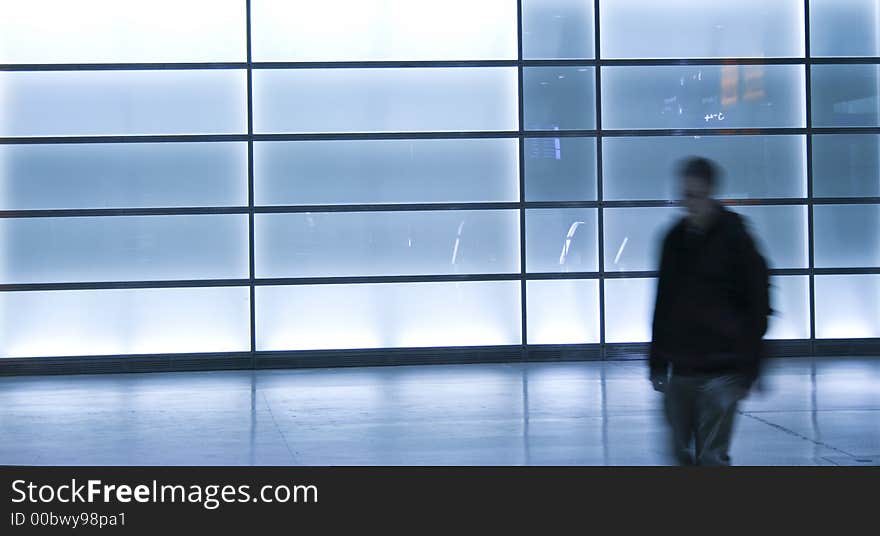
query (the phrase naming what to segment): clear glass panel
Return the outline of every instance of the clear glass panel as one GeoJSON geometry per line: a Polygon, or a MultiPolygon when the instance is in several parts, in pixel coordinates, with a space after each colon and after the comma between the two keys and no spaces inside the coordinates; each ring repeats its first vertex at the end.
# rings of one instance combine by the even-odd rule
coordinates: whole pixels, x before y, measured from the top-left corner
{"type": "Polygon", "coordinates": [[[526,211],[526,266],[528,271],[533,273],[552,272],[598,272],[598,257],[597,210],[586,208],[560,208],[558,209],[530,209],[526,211]]]}
{"type": "Polygon", "coordinates": [[[551,67],[524,67],[523,74],[524,121],[526,130],[587,130],[595,128],[595,67],[569,67],[553,66],[551,67]]]}
{"type": "Polygon", "coordinates": [[[445,282],[333,285],[305,285],[256,288],[257,350],[330,349],[497,345],[521,344],[521,306],[519,281],[493,281],[489,282],[445,282]]]}
{"type": "Polygon", "coordinates": [[[253,0],[251,4],[254,61],[314,61],[467,60],[510,60],[517,58],[517,0],[446,0],[439,2],[428,0],[298,0],[253,0]]]}
{"type": "Polygon", "coordinates": [[[880,135],[872,134],[834,134],[832,135],[814,135],[812,146],[813,174],[813,195],[819,197],[880,197],[880,135]]]}
{"type": "Polygon", "coordinates": [[[491,202],[514,202],[519,200],[517,139],[434,139],[427,140],[284,141],[280,142],[258,142],[254,144],[255,199],[258,205],[278,205],[491,202]]]}
{"type": "Polygon", "coordinates": [[[245,3],[240,0],[160,0],[140,1],[100,0],[28,0],[3,2],[3,16],[0,20],[0,63],[119,63],[184,62],[233,62],[246,60],[246,24],[245,3]]]}
{"type": "Polygon", "coordinates": [[[815,205],[814,210],[814,260],[816,268],[853,267],[880,267],[880,205],[815,205]]]}
{"type": "Polygon", "coordinates": [[[747,128],[805,127],[805,75],[803,65],[687,65],[683,66],[614,66],[601,68],[603,128],[615,129],[747,128]]]}
{"type": "Polygon", "coordinates": [[[156,207],[247,206],[247,143],[213,142],[212,143],[52,144],[0,145],[0,210],[156,207]]]}
{"type": "Polygon", "coordinates": [[[443,210],[439,211],[261,214],[255,217],[255,264],[258,277],[302,277],[506,273],[519,272],[519,215],[517,210],[443,210]]]}
{"type": "Polygon", "coordinates": [[[604,213],[604,225],[605,235],[604,248],[605,270],[614,272],[621,271],[651,271],[659,268],[662,241],[669,229],[683,216],[683,212],[677,208],[652,207],[648,208],[605,208],[604,213]]]}
{"type": "Polygon", "coordinates": [[[749,0],[702,2],[690,0],[600,0],[601,50],[603,58],[719,58],[742,57],[802,57],[804,53],[804,0],[749,0]]]}
{"type": "Polygon", "coordinates": [[[572,201],[595,200],[597,196],[596,175],[596,138],[548,137],[526,139],[524,148],[525,164],[525,201],[572,201]]]}
{"type": "Polygon", "coordinates": [[[770,303],[775,312],[769,319],[768,331],[765,336],[766,339],[810,339],[809,312],[809,281],[807,276],[778,276],[770,278],[770,303]]]}
{"type": "Polygon", "coordinates": [[[745,217],[745,222],[755,243],[772,269],[806,268],[808,264],[807,229],[807,206],[735,206],[729,208],[745,217]]]}
{"type": "Polygon", "coordinates": [[[599,280],[551,280],[527,281],[527,308],[528,344],[578,344],[599,342],[599,280]]]}
{"type": "Polygon", "coordinates": [[[594,57],[594,8],[595,0],[522,0],[522,35],[524,59],[577,59],[594,57]]]}
{"type": "Polygon", "coordinates": [[[0,293],[0,355],[8,357],[220,352],[249,350],[249,289],[245,287],[222,287],[218,288],[192,288],[7,292],[0,293]]]}
{"type": "Polygon", "coordinates": [[[861,56],[880,56],[880,0],[810,0],[810,40],[811,56],[842,56],[846,57],[861,56]]]}
{"type": "Polygon", "coordinates": [[[248,276],[248,215],[230,215],[130,216],[42,218],[5,218],[0,221],[0,282],[11,283],[169,280],[242,278],[248,276]]]}
{"type": "Polygon", "coordinates": [[[247,131],[246,75],[244,70],[207,69],[203,70],[83,71],[0,72],[0,136],[134,135],[169,134],[210,134],[243,133],[247,131]]]}
{"type": "Polygon", "coordinates": [[[880,126],[880,65],[815,65],[811,67],[812,111],[812,123],[814,127],[873,127],[880,126]]]}
{"type": "Polygon", "coordinates": [[[880,275],[816,275],[815,280],[816,322],[816,337],[824,339],[865,338],[880,338],[880,275]]]}
{"type": "Polygon", "coordinates": [[[652,325],[657,283],[655,278],[627,278],[623,279],[608,279],[604,280],[605,290],[605,328],[606,342],[611,343],[638,342],[647,342],[651,340],[652,334],[652,325]]]}
{"type": "Polygon", "coordinates": [[[426,131],[492,131],[517,130],[518,110],[517,69],[507,67],[464,67],[460,68],[410,68],[255,70],[253,76],[254,106],[254,129],[261,133],[286,132],[403,132],[426,131]]]}
{"type": "Polygon", "coordinates": [[[673,200],[680,197],[680,180],[677,173],[681,160],[689,156],[698,155],[714,160],[723,170],[718,197],[735,199],[748,198],[789,198],[806,197],[806,140],[804,136],[777,135],[749,136],[715,136],[621,137],[603,137],[603,197],[607,200],[673,200]]]}

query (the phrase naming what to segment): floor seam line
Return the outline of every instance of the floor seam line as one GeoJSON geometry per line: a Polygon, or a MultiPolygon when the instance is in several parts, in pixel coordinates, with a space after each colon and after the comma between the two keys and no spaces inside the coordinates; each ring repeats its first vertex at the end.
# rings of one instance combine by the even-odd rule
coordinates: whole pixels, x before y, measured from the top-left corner
{"type": "Polygon", "coordinates": [[[852,458],[857,458],[857,456],[819,440],[815,440],[806,436],[793,431],[781,425],[772,422],[747,412],[737,412],[742,415],[751,418],[790,435],[812,443],[818,446],[824,447],[852,458]]]}
{"type": "Polygon", "coordinates": [[[286,436],[278,424],[273,412],[270,404],[264,393],[261,392],[260,395],[263,399],[266,405],[267,410],[271,418],[276,430],[280,436],[294,464],[299,465],[298,457],[293,450],[287,440],[286,436]]]}

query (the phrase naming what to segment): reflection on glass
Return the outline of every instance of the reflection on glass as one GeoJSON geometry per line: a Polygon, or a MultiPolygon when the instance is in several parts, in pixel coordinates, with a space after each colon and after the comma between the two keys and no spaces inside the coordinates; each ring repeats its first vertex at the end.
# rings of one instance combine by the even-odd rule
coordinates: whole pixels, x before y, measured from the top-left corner
{"type": "Polygon", "coordinates": [[[205,69],[206,70],[74,71],[0,72],[0,136],[134,135],[169,134],[239,134],[247,131],[245,70],[205,69]]]}
{"type": "Polygon", "coordinates": [[[604,58],[724,58],[747,57],[802,57],[804,53],[804,2],[800,0],[749,0],[702,2],[691,0],[600,0],[601,52],[604,58]]]}
{"type": "Polygon", "coordinates": [[[580,208],[530,209],[526,211],[526,270],[533,273],[554,272],[593,272],[598,270],[597,223],[597,209],[580,208]]]}
{"type": "Polygon", "coordinates": [[[832,135],[814,135],[812,146],[813,178],[813,194],[818,197],[880,197],[880,134],[834,134],[832,135]]]}
{"type": "Polygon", "coordinates": [[[816,327],[816,337],[824,339],[865,338],[876,338],[880,336],[880,275],[865,275],[815,275],[816,327]]]}
{"type": "Polygon", "coordinates": [[[880,126],[880,65],[815,65],[811,67],[812,109],[812,124],[817,127],[871,127],[880,126]]]}
{"type": "Polygon", "coordinates": [[[319,2],[308,0],[252,0],[251,7],[253,54],[255,61],[305,61],[328,62],[332,61],[451,60],[510,60],[517,58],[517,0],[445,0],[441,2],[404,0],[323,0],[319,2]]]}
{"type": "Polygon", "coordinates": [[[247,144],[242,142],[211,142],[207,143],[120,143],[0,145],[0,209],[4,210],[227,206],[247,206],[247,144]]]}
{"type": "Polygon", "coordinates": [[[601,68],[603,128],[616,129],[738,128],[805,127],[804,67],[797,65],[688,65],[684,66],[614,66],[601,68]]]}
{"type": "Polygon", "coordinates": [[[605,328],[606,342],[611,343],[640,342],[647,342],[651,340],[651,335],[654,305],[656,293],[656,278],[627,278],[625,279],[606,279],[603,284],[605,285],[605,328]]]}
{"type": "Polygon", "coordinates": [[[0,292],[0,357],[22,357],[172,353],[187,353],[248,351],[250,346],[249,325],[249,289],[245,287],[220,287],[216,288],[190,288],[0,292]]]}
{"type": "Polygon", "coordinates": [[[549,280],[527,281],[527,307],[528,328],[527,344],[579,344],[599,342],[599,302],[598,295],[599,281],[595,279],[588,280],[549,280]]]}
{"type": "Polygon", "coordinates": [[[765,336],[766,339],[806,339],[810,338],[809,313],[809,283],[808,276],[778,276],[770,278],[770,303],[775,312],[768,320],[768,330],[765,336]]]}
{"type": "Polygon", "coordinates": [[[806,268],[808,263],[807,258],[807,206],[734,206],[729,208],[745,217],[745,222],[754,241],[772,269],[806,268]]]}
{"type": "Polygon", "coordinates": [[[596,199],[596,138],[557,137],[525,139],[524,152],[525,174],[525,201],[583,201],[596,199]]]}
{"type": "Polygon", "coordinates": [[[698,155],[714,160],[724,171],[720,180],[718,197],[731,199],[750,198],[795,198],[806,197],[806,136],[782,135],[748,136],[717,136],[613,137],[603,138],[603,198],[607,200],[676,200],[680,195],[680,180],[676,173],[681,160],[692,155],[698,155]]]}
{"type": "Polygon", "coordinates": [[[422,68],[278,69],[256,70],[253,75],[254,127],[258,133],[406,132],[429,131],[494,131],[517,130],[518,104],[517,69],[508,67],[463,67],[459,68],[422,68]]]}
{"type": "Polygon", "coordinates": [[[246,214],[226,215],[129,216],[38,218],[0,218],[0,238],[5,246],[0,250],[0,283],[45,283],[54,282],[228,279],[248,277],[248,222],[246,214]]]}
{"type": "Polygon", "coordinates": [[[876,267],[880,266],[880,205],[815,205],[814,210],[814,238],[815,266],[819,268],[876,267]]]}
{"type": "Polygon", "coordinates": [[[381,348],[408,347],[508,345],[521,344],[521,318],[520,281],[490,281],[486,282],[443,282],[330,285],[262,286],[256,288],[257,350],[381,348]]]}
{"type": "Polygon", "coordinates": [[[608,208],[604,210],[604,229],[605,233],[604,250],[605,270],[613,272],[624,271],[651,271],[659,268],[662,241],[670,228],[683,216],[683,212],[676,208],[652,207],[648,208],[608,208]]]}
{"type": "Polygon", "coordinates": [[[522,34],[524,59],[577,59],[594,57],[594,0],[522,0],[522,34]]]}
{"type": "Polygon", "coordinates": [[[512,202],[519,201],[518,148],[517,139],[489,139],[370,140],[255,142],[254,147],[255,200],[258,205],[362,204],[395,203],[512,202]]]}
{"type": "Polygon", "coordinates": [[[258,277],[316,277],[339,276],[466,274],[485,273],[510,273],[519,271],[519,215],[517,210],[439,210],[441,211],[295,213],[291,214],[258,214],[255,219],[255,244],[256,272],[258,277]]]}
{"type": "Polygon", "coordinates": [[[595,128],[595,69],[591,67],[524,67],[523,73],[524,122],[526,130],[586,130],[595,128]]]}
{"type": "Polygon", "coordinates": [[[815,57],[843,56],[847,57],[870,56],[880,56],[880,0],[810,0],[810,43],[811,55],[815,57]]]}

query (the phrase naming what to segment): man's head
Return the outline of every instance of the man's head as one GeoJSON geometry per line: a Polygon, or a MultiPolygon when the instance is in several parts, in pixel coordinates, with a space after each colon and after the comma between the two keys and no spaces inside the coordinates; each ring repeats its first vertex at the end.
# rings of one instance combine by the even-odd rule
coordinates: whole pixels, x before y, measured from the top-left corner
{"type": "Polygon", "coordinates": [[[683,203],[687,210],[689,217],[696,222],[705,222],[715,209],[714,195],[716,190],[718,175],[717,166],[709,160],[701,157],[691,157],[684,160],[679,169],[679,175],[681,179],[683,203]]]}

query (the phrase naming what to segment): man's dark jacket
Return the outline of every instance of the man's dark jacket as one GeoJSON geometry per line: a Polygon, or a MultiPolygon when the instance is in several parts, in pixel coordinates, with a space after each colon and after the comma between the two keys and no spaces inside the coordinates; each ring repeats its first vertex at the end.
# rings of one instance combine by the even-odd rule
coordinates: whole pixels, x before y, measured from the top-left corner
{"type": "Polygon", "coordinates": [[[767,327],[767,317],[770,313],[767,265],[751,238],[741,217],[719,204],[713,218],[704,231],[698,231],[684,218],[669,231],[663,243],[653,323],[650,363],[652,376],[665,375],[670,363],[674,374],[726,373],[737,372],[745,374],[751,382],[757,377],[762,357],[762,339],[767,327]]]}

